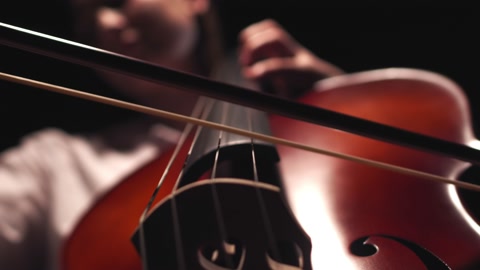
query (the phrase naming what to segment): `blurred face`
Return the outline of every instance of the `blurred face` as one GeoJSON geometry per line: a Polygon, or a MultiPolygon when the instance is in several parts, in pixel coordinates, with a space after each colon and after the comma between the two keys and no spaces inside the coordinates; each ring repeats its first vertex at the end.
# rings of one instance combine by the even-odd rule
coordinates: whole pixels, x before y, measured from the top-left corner
{"type": "Polygon", "coordinates": [[[173,65],[190,57],[192,51],[195,47],[198,33],[196,17],[207,10],[207,0],[73,0],[76,16],[76,30],[79,40],[100,48],[168,66],[173,65]]]}
{"type": "MultiPolygon", "coordinates": [[[[137,58],[171,68],[189,72],[197,73],[194,49],[197,47],[198,31],[197,17],[207,11],[209,0],[70,0],[73,4],[75,15],[76,33],[78,41],[107,50],[137,58]]],[[[183,92],[125,76],[101,70],[99,74],[114,87],[146,105],[187,113],[193,105],[195,98],[183,92]]]]}

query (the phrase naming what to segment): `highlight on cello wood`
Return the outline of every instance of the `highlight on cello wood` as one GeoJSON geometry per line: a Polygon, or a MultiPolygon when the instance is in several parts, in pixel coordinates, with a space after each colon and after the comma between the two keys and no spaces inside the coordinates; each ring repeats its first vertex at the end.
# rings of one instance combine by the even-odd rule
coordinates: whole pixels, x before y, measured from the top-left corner
{"type": "MultiPolygon", "coordinates": [[[[209,127],[219,127],[222,131],[192,134],[193,142],[207,133],[212,143],[200,142],[200,152],[191,153],[195,147],[188,144],[179,144],[175,156],[173,151],[152,161],[101,197],[82,218],[71,237],[65,243],[61,261],[64,269],[147,269],[161,267],[168,269],[363,269],[478,269],[480,265],[480,230],[478,222],[465,206],[454,186],[424,180],[422,173],[434,175],[456,185],[457,177],[476,159],[468,155],[462,159],[462,151],[478,154],[471,146],[476,140],[472,131],[468,103],[460,87],[446,77],[422,70],[392,68],[339,76],[320,81],[295,103],[338,113],[328,123],[350,119],[352,123],[378,123],[378,129],[395,130],[420,138],[435,138],[449,146],[459,146],[460,151],[451,151],[449,155],[438,155],[433,148],[431,153],[369,137],[271,112],[266,121],[277,144],[272,147],[261,140],[269,137],[248,138],[248,131],[240,134],[247,137],[237,143],[236,139],[213,146],[223,132],[238,130],[213,124],[209,127]],[[159,190],[153,208],[149,209],[145,222],[138,222],[157,185],[158,177],[168,168],[169,175],[159,190]],[[265,147],[274,150],[275,154],[251,151],[265,147]],[[230,176],[226,177],[216,175],[216,165],[230,176]],[[212,164],[203,161],[217,160],[219,155],[221,162],[212,164]],[[375,161],[389,166],[375,166],[375,161]],[[406,171],[389,170],[398,167],[406,171]],[[185,157],[197,156],[191,161],[185,157]],[[198,172],[188,173],[194,167],[198,172]]],[[[213,117],[224,115],[224,111],[215,111],[213,117]]],[[[206,83],[198,78],[191,78],[195,82],[206,83]]],[[[474,189],[474,185],[458,184],[474,189]]]]}

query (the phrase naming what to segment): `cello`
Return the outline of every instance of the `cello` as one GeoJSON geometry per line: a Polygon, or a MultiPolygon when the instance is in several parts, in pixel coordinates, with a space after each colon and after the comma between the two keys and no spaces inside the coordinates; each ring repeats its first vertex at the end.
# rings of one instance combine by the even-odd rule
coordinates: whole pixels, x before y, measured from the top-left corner
{"type": "MultiPolygon", "coordinates": [[[[296,251],[297,265],[281,265],[265,249],[261,255],[270,258],[267,265],[274,269],[309,269],[310,256],[314,269],[327,266],[334,269],[460,269],[478,269],[478,228],[460,204],[453,188],[420,180],[419,175],[409,177],[381,169],[293,149],[277,145],[280,160],[279,167],[286,200],[296,219],[309,237],[312,245],[312,253],[308,255],[308,244],[293,243],[303,247],[296,251]]],[[[470,120],[466,100],[459,87],[446,78],[429,72],[404,69],[388,69],[327,79],[315,85],[314,90],[301,98],[300,102],[339,112],[333,122],[342,122],[341,116],[350,115],[388,125],[369,125],[378,128],[374,132],[362,129],[363,133],[387,131],[396,131],[403,135],[412,135],[405,129],[465,146],[475,141],[468,124],[470,120]],[[448,105],[449,111],[445,114],[438,114],[443,111],[448,105]],[[388,129],[390,125],[402,130],[388,129]]],[[[102,199],[83,220],[65,248],[65,269],[108,268],[132,269],[139,266],[139,259],[135,253],[105,253],[117,248],[134,251],[125,237],[121,224],[129,228],[128,235],[132,234],[137,220],[122,219],[129,215],[127,208],[134,205],[125,194],[132,194],[132,185],[152,190],[151,185],[138,185],[138,180],[127,180],[102,199]],[[92,252],[84,258],[83,251],[97,247],[100,253],[92,252]],[[117,222],[95,219],[105,217],[108,212],[117,222]],[[108,262],[97,262],[103,258],[108,262]]],[[[468,165],[464,162],[403,147],[279,116],[269,118],[274,136],[290,140],[306,142],[319,148],[339,150],[344,153],[449,177],[455,176],[468,165]],[[286,130],[281,127],[287,123],[290,128],[286,130]]],[[[238,269],[214,265],[213,252],[207,262],[196,262],[206,269],[238,269]]],[[[156,164],[146,167],[130,179],[145,179],[143,173],[163,169],[156,164]]],[[[243,238],[232,245],[234,258],[240,250],[251,249],[242,245],[243,238]]],[[[148,198],[142,194],[142,201],[137,205],[145,205],[148,198]]],[[[200,256],[205,256],[204,250],[196,243],[200,256]]],[[[474,153],[467,147],[457,147],[467,153],[474,153]]],[[[453,151],[468,161],[475,160],[453,151]]],[[[225,185],[231,180],[219,180],[225,185]]],[[[199,181],[193,187],[204,186],[199,181]]],[[[164,185],[162,191],[170,194],[164,185]]]]}

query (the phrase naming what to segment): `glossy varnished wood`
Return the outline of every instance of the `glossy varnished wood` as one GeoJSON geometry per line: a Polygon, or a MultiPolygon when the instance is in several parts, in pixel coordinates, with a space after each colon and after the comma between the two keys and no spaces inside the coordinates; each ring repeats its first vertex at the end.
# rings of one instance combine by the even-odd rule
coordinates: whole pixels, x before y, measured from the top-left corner
{"type": "MultiPolygon", "coordinates": [[[[480,240],[477,224],[470,225],[462,207],[456,204],[456,194],[449,186],[337,159],[279,146],[282,172],[286,193],[293,210],[312,239],[313,249],[312,260],[316,269],[427,269],[413,252],[394,238],[410,241],[434,254],[453,269],[478,269],[480,258],[480,240]],[[364,237],[379,250],[371,256],[359,256],[352,253],[351,247],[354,242],[364,237]]],[[[351,115],[463,144],[467,144],[474,140],[470,126],[469,108],[461,90],[449,80],[435,74],[415,70],[392,69],[368,72],[331,79],[319,84],[317,90],[302,98],[304,102],[351,115]]],[[[322,148],[449,177],[455,177],[468,164],[447,158],[376,141],[339,131],[278,117],[272,117],[273,132],[278,136],[310,144],[322,148]]]]}
{"type": "MultiPolygon", "coordinates": [[[[480,241],[478,227],[459,204],[455,189],[449,186],[316,154],[278,146],[283,187],[288,202],[298,220],[312,240],[312,260],[314,269],[443,269],[479,269],[480,241]],[[434,261],[424,261],[428,257],[434,261]]],[[[436,74],[416,70],[390,69],[343,76],[326,80],[318,84],[313,91],[302,97],[302,102],[462,144],[468,144],[474,140],[467,102],[461,90],[449,80],[436,74]]],[[[140,269],[140,259],[130,241],[142,212],[163,169],[167,157],[165,156],[143,168],[102,198],[80,222],[72,237],[66,242],[63,260],[64,269],[140,269]]],[[[272,132],[277,136],[331,150],[449,177],[455,177],[469,164],[448,158],[381,142],[340,131],[271,115],[272,132]]],[[[172,178],[159,197],[165,197],[171,191],[172,178]]],[[[173,174],[181,168],[179,163],[173,174]]]]}

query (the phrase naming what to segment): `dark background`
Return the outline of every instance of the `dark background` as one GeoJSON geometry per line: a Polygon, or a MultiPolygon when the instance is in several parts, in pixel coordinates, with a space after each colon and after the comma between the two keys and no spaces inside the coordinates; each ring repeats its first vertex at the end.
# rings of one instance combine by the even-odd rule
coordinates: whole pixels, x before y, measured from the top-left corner
{"type": "MultiPolygon", "coordinates": [[[[480,107],[476,104],[480,101],[480,79],[477,75],[477,64],[480,57],[477,34],[480,27],[478,16],[471,8],[455,8],[428,3],[412,5],[385,7],[370,1],[358,1],[354,4],[341,2],[327,4],[320,1],[232,1],[220,0],[219,10],[226,41],[231,48],[235,45],[236,35],[241,29],[251,23],[267,18],[274,18],[281,24],[301,43],[318,55],[350,72],[389,67],[410,67],[430,70],[446,75],[458,83],[469,97],[475,131],[479,134],[480,107]]],[[[0,149],[16,144],[22,135],[40,128],[53,125],[73,131],[81,131],[96,128],[122,116],[129,117],[123,111],[109,107],[24,87],[13,87],[10,83],[0,82],[0,112],[2,121],[0,125],[0,149]]],[[[35,78],[48,78],[48,82],[57,82],[80,89],[90,85],[90,78],[85,70],[54,60],[48,60],[0,45],[0,69],[35,78]]],[[[49,6],[43,1],[35,1],[28,5],[19,0],[0,12],[0,21],[26,26],[30,25],[35,29],[43,30],[44,25],[55,23],[56,16],[68,16],[49,6]]],[[[62,25],[57,25],[60,34],[62,30],[62,25]]],[[[96,87],[102,87],[92,83],[96,87]]]]}

